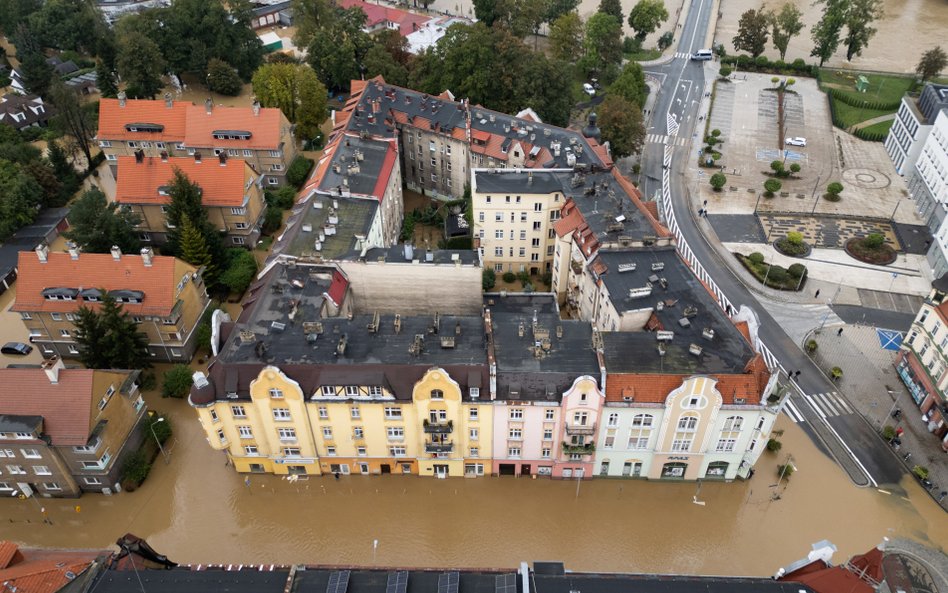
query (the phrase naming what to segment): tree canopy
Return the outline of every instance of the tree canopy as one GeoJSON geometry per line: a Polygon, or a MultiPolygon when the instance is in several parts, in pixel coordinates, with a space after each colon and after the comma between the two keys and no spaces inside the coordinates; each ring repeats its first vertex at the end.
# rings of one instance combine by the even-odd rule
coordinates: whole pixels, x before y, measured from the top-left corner
{"type": "Polygon", "coordinates": [[[663,0],[639,0],[630,12],[628,19],[628,24],[635,33],[635,37],[643,42],[647,36],[657,30],[661,23],[667,20],[669,16],[664,4],[663,0]]]}
{"type": "Polygon", "coordinates": [[[363,29],[366,17],[364,13],[359,7],[346,10],[336,10],[334,19],[327,25],[316,30],[308,47],[308,63],[316,73],[318,78],[329,88],[337,90],[347,90],[351,80],[360,78],[361,74],[360,68],[367,53],[374,43],[372,39],[363,29]]]}
{"type": "Polygon", "coordinates": [[[242,88],[242,82],[236,70],[229,64],[217,58],[212,58],[208,61],[207,72],[207,86],[213,92],[228,96],[235,96],[239,95],[242,88]]]}
{"type": "Polygon", "coordinates": [[[779,52],[781,60],[784,60],[790,40],[801,32],[804,27],[802,20],[802,13],[794,4],[787,2],[781,6],[779,11],[768,14],[771,25],[773,45],[779,52]]]}
{"type": "Polygon", "coordinates": [[[163,87],[162,76],[165,70],[165,63],[158,45],[143,33],[133,31],[123,34],[119,39],[119,46],[120,50],[117,62],[118,72],[126,84],[125,93],[134,98],[154,99],[163,87]]]}
{"type": "Polygon", "coordinates": [[[622,30],[621,21],[606,13],[597,12],[586,21],[585,52],[584,61],[587,70],[601,70],[619,64],[622,59],[622,30]]]}
{"type": "Polygon", "coordinates": [[[751,9],[746,11],[741,15],[738,25],[738,32],[732,40],[735,50],[740,51],[745,51],[755,58],[761,55],[766,47],[770,22],[767,12],[763,9],[757,10],[751,9]]]}
{"type": "Polygon", "coordinates": [[[608,91],[610,95],[614,94],[622,97],[631,103],[641,108],[645,103],[648,93],[648,88],[645,82],[644,72],[641,66],[638,62],[631,61],[627,62],[618,78],[609,87],[608,91]]]}
{"type": "Polygon", "coordinates": [[[79,348],[79,359],[87,367],[93,369],[140,369],[150,367],[147,337],[139,331],[138,326],[107,291],[102,289],[103,296],[98,310],[85,306],[79,308],[74,322],[76,329],[76,338],[79,348]]]}
{"type": "Polygon", "coordinates": [[[916,68],[916,72],[923,81],[930,80],[936,77],[948,64],[948,55],[939,45],[923,53],[916,68]]]}
{"type": "Polygon", "coordinates": [[[84,192],[73,204],[69,214],[70,228],[63,234],[66,238],[78,244],[84,252],[95,253],[109,253],[113,245],[119,246],[124,253],[138,253],[141,245],[136,227],[141,223],[141,219],[133,213],[124,210],[115,202],[109,202],[104,194],[96,188],[84,192]]]}
{"type": "Polygon", "coordinates": [[[842,29],[846,21],[846,16],[848,5],[848,0],[815,0],[823,5],[823,12],[820,20],[811,28],[811,35],[814,42],[814,47],[811,52],[811,56],[819,58],[820,67],[836,52],[841,40],[842,29]]]}
{"type": "Polygon", "coordinates": [[[602,12],[613,16],[621,23],[624,18],[624,12],[620,0],[600,0],[598,8],[598,12],[602,12]]]}
{"type": "Polygon", "coordinates": [[[5,160],[0,159],[0,241],[6,240],[20,228],[32,223],[35,219],[43,192],[41,187],[34,178],[27,173],[22,165],[5,160]]]}
{"type": "Polygon", "coordinates": [[[549,34],[550,47],[553,57],[559,60],[572,63],[579,59],[577,48],[581,47],[584,37],[584,26],[579,14],[573,10],[560,16],[551,23],[549,34]]]}
{"type": "Polygon", "coordinates": [[[851,0],[846,15],[846,22],[847,32],[844,39],[847,61],[851,61],[855,57],[859,56],[867,46],[870,40],[878,30],[871,25],[883,16],[882,0],[851,0]]]}
{"type": "Polygon", "coordinates": [[[258,69],[252,80],[254,94],[264,107],[278,107],[291,122],[296,123],[298,136],[305,139],[314,138],[319,132],[319,126],[326,117],[327,103],[327,90],[317,78],[315,73],[308,65],[286,64],[265,64],[258,69]]]}
{"type": "Polygon", "coordinates": [[[598,108],[598,125],[601,131],[602,140],[609,142],[613,156],[620,158],[640,152],[645,138],[645,131],[641,109],[620,96],[609,94],[598,108]]]}

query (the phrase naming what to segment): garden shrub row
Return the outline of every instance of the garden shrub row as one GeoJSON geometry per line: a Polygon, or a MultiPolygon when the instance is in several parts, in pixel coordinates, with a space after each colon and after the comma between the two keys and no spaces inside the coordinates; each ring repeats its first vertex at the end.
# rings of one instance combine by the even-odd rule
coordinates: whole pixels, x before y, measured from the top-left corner
{"type": "Polygon", "coordinates": [[[760,56],[756,58],[746,55],[726,56],[721,58],[721,63],[735,66],[738,70],[769,73],[785,75],[790,74],[812,77],[817,77],[819,70],[818,66],[807,64],[801,57],[789,63],[781,60],[771,60],[764,56],[760,56]]]}
{"type": "Polygon", "coordinates": [[[854,96],[847,92],[837,88],[826,89],[832,98],[855,108],[889,111],[897,110],[901,104],[901,99],[889,102],[877,101],[870,101],[854,96]]]}

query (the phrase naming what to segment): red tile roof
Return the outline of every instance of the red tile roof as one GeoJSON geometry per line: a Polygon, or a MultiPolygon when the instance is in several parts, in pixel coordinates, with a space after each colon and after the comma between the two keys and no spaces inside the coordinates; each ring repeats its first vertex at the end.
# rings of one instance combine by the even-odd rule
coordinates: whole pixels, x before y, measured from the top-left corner
{"type": "Polygon", "coordinates": [[[373,195],[381,202],[397,161],[397,150],[393,141],[388,143],[388,147],[375,185],[373,189],[373,195]]]}
{"type": "Polygon", "coordinates": [[[842,566],[829,566],[821,560],[817,560],[801,568],[782,576],[777,580],[804,584],[817,593],[874,593],[876,589],[842,566]]]}
{"type": "Polygon", "coordinates": [[[173,142],[181,142],[185,140],[186,117],[187,107],[192,104],[185,102],[174,102],[170,109],[163,100],[127,100],[123,108],[117,99],[102,98],[99,104],[99,115],[98,138],[110,140],[143,140],[173,142]],[[163,131],[158,133],[130,132],[124,126],[135,123],[140,124],[148,123],[164,126],[163,131]]]}
{"type": "Polygon", "coordinates": [[[137,163],[134,156],[118,156],[115,200],[120,203],[143,204],[168,204],[171,200],[170,195],[160,195],[159,188],[168,186],[173,180],[175,169],[179,169],[202,188],[202,205],[207,206],[227,206],[238,207],[243,204],[245,192],[244,185],[248,166],[245,161],[237,159],[228,159],[223,166],[216,156],[198,163],[192,158],[171,158],[164,161],[156,157],[146,157],[142,163],[137,163]]]}
{"type": "Polygon", "coordinates": [[[101,288],[107,290],[136,290],[144,292],[143,303],[124,303],[123,309],[133,315],[169,315],[176,302],[176,287],[179,280],[175,273],[175,258],[166,256],[152,256],[152,267],[146,267],[140,255],[123,255],[116,261],[111,254],[83,253],[74,261],[68,253],[50,252],[46,263],[40,262],[38,255],[31,251],[23,251],[19,253],[16,297],[12,310],[30,312],[73,312],[83,305],[95,308],[97,303],[87,303],[81,299],[69,301],[59,300],[46,300],[43,295],[43,289],[56,287],[78,289],[101,288]]]}
{"type": "Polygon", "coordinates": [[[653,215],[651,211],[645,207],[641,199],[641,194],[634,184],[622,175],[617,168],[613,167],[611,170],[613,176],[616,180],[625,190],[637,208],[645,215],[647,220],[655,230],[657,235],[661,237],[666,237],[671,235],[670,231],[658,221],[657,216],[653,215]]]}
{"type": "Polygon", "coordinates": [[[256,116],[251,107],[225,107],[215,106],[209,114],[205,107],[191,104],[187,110],[187,126],[184,142],[189,147],[210,147],[264,149],[278,149],[281,141],[282,112],[276,108],[261,108],[256,116]],[[251,137],[246,140],[219,140],[212,137],[213,132],[218,130],[223,131],[251,131],[251,137]]]}
{"type": "Polygon", "coordinates": [[[42,416],[44,420],[44,432],[51,437],[53,446],[81,446],[86,444],[92,430],[91,421],[93,379],[96,371],[88,369],[60,369],[57,384],[51,383],[44,370],[35,368],[0,368],[0,414],[22,416],[42,416]]]}
{"type": "MultiPolygon", "coordinates": [[[[82,551],[26,550],[17,552],[13,562],[7,565],[0,565],[0,582],[6,586],[5,590],[20,593],[54,593],[61,589],[90,567],[93,561],[104,552],[96,551],[82,551]]],[[[0,547],[16,546],[10,542],[0,542],[0,547]]]]}
{"type": "Polygon", "coordinates": [[[332,300],[336,307],[340,307],[344,300],[349,283],[348,279],[343,274],[337,270],[334,270],[332,277],[332,281],[328,291],[327,292],[328,297],[332,300]]]}
{"type": "MultiPolygon", "coordinates": [[[[635,373],[611,373],[607,384],[606,401],[621,402],[628,396],[632,396],[635,403],[664,403],[669,393],[678,388],[690,375],[635,373]]],[[[742,374],[712,375],[717,381],[715,388],[721,395],[724,404],[734,404],[736,399],[744,399],[746,404],[760,404],[762,391],[766,386],[769,374],[761,375],[752,359],[748,366],[755,365],[749,372],[742,374]]]]}
{"type": "Polygon", "coordinates": [[[4,569],[11,565],[15,561],[20,561],[23,559],[21,554],[19,552],[17,544],[10,541],[0,541],[0,569],[4,569]]]}
{"type": "Polygon", "coordinates": [[[354,7],[360,7],[366,15],[366,26],[373,27],[386,22],[390,22],[399,25],[399,31],[402,36],[406,36],[417,30],[423,24],[431,19],[431,17],[415,14],[407,11],[380,5],[367,3],[362,0],[339,0],[338,5],[346,9],[354,7]]]}

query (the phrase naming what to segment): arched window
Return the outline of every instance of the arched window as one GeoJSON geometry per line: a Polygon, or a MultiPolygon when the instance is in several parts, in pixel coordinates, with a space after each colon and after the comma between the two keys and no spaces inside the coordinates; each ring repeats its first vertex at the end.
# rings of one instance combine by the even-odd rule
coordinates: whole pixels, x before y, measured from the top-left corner
{"type": "Polygon", "coordinates": [[[633,417],[628,444],[628,449],[633,450],[644,450],[648,449],[650,436],[652,431],[653,421],[653,416],[648,414],[638,414],[633,417]]]}
{"type": "Polygon", "coordinates": [[[688,414],[680,416],[677,427],[679,431],[695,431],[697,426],[698,421],[698,417],[694,415],[688,414]]]}
{"type": "Polygon", "coordinates": [[[726,418],[723,428],[724,431],[729,432],[737,432],[741,431],[743,422],[743,417],[739,416],[733,416],[726,418]]]}
{"type": "Polygon", "coordinates": [[[433,389],[435,390],[431,390],[430,395],[431,395],[431,399],[436,400],[440,400],[444,399],[444,395],[442,390],[438,389],[433,389]]]}

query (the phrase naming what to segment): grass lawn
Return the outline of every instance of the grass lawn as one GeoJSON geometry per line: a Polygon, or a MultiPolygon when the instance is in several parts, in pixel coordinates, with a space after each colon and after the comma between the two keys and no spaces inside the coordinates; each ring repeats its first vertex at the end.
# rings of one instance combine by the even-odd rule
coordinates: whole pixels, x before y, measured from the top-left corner
{"type": "Polygon", "coordinates": [[[834,86],[852,97],[870,101],[890,102],[897,101],[913,86],[914,80],[911,76],[900,76],[824,68],[821,72],[822,83],[828,86],[834,86]],[[855,82],[861,74],[868,78],[869,84],[866,93],[860,93],[855,90],[855,82]]]}
{"type": "Polygon", "coordinates": [[[888,134],[890,128],[894,120],[890,120],[882,122],[862,128],[865,131],[871,133],[888,134]]]}
{"type": "Polygon", "coordinates": [[[638,52],[625,54],[625,58],[631,61],[649,61],[657,59],[662,56],[662,52],[655,48],[651,49],[644,49],[638,52]]]}
{"type": "Polygon", "coordinates": [[[840,101],[833,100],[833,107],[840,122],[842,128],[846,128],[860,122],[891,113],[895,113],[895,110],[890,111],[852,107],[840,101]]]}

